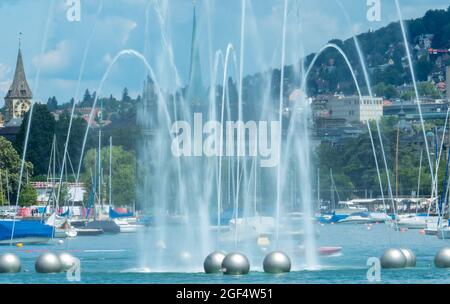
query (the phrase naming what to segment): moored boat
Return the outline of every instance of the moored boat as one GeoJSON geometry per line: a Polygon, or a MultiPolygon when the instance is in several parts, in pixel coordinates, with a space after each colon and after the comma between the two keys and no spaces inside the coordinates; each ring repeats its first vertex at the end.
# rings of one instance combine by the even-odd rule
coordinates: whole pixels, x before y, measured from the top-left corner
{"type": "Polygon", "coordinates": [[[0,222],[0,245],[12,244],[16,244],[20,243],[25,244],[44,244],[48,242],[52,237],[54,228],[39,221],[22,221],[4,220],[0,222]]]}

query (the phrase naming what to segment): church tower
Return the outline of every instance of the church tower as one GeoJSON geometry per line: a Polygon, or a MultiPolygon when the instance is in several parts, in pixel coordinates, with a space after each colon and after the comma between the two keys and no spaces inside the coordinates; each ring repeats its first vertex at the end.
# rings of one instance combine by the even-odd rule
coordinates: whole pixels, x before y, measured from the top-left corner
{"type": "Polygon", "coordinates": [[[19,48],[15,72],[14,78],[12,84],[7,93],[5,97],[5,105],[6,123],[13,119],[23,118],[24,114],[30,110],[32,97],[32,93],[27,81],[25,73],[22,54],[20,45],[19,43],[19,48]]]}
{"type": "Polygon", "coordinates": [[[200,40],[198,34],[198,29],[196,13],[196,5],[194,0],[193,5],[193,22],[191,52],[190,67],[189,78],[189,82],[187,95],[187,99],[194,107],[202,105],[205,94],[202,81],[202,77],[200,57],[200,40]]]}

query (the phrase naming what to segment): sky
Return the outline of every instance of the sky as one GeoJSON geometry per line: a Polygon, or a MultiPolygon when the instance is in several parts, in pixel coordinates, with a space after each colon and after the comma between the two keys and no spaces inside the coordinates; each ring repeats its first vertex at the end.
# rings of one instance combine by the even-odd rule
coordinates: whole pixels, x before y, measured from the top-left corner
{"type": "MultiPolygon", "coordinates": [[[[158,83],[166,90],[172,90],[179,85],[185,85],[189,75],[193,12],[193,0],[80,0],[80,21],[75,21],[67,19],[68,3],[78,0],[0,0],[0,106],[12,80],[16,61],[20,33],[26,73],[36,101],[45,102],[52,95],[62,104],[77,96],[81,98],[86,88],[97,92],[101,81],[117,53],[124,49],[132,49],[144,55],[155,74],[158,83]],[[85,53],[86,57],[84,69],[81,68],[85,53]],[[77,89],[81,70],[81,83],[77,89]]],[[[371,21],[367,19],[368,3],[377,0],[340,0],[350,19],[346,18],[337,0],[288,0],[286,28],[285,64],[292,63],[303,55],[316,51],[331,39],[346,39],[355,34],[377,29],[399,19],[393,0],[379,0],[381,11],[379,20],[371,21]]],[[[224,54],[229,43],[235,48],[235,61],[231,60],[229,74],[235,76],[239,72],[241,38],[242,0],[196,0],[199,43],[204,84],[208,85],[215,69],[215,54],[219,50],[224,54]]],[[[285,0],[245,0],[245,17],[243,63],[243,75],[250,74],[281,66],[281,57],[285,0]]],[[[123,56],[113,64],[99,95],[120,97],[123,87],[127,86],[132,97],[140,94],[147,71],[141,59],[123,56]]],[[[450,6],[449,0],[399,0],[404,19],[421,17],[428,9],[442,9],[450,6]]],[[[216,69],[220,75],[222,68],[216,69]]]]}

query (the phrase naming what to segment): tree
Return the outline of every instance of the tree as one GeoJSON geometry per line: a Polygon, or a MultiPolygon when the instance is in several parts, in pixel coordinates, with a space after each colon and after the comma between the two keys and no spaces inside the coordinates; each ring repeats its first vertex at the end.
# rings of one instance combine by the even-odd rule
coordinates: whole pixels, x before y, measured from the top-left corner
{"type": "MultiPolygon", "coordinates": [[[[134,152],[126,151],[121,146],[113,146],[112,153],[112,203],[116,206],[130,206],[136,200],[136,157],[134,152]]],[[[83,179],[88,190],[92,192],[91,171],[93,175],[99,170],[95,167],[97,155],[97,149],[91,149],[86,154],[84,161],[84,166],[86,169],[83,179]]],[[[101,150],[103,172],[102,197],[105,198],[105,202],[107,203],[109,198],[108,195],[109,171],[109,147],[106,147],[101,150]]]]}
{"type": "Polygon", "coordinates": [[[122,95],[122,102],[130,102],[131,100],[130,95],[129,97],[129,92],[127,87],[126,86],[123,90],[122,95]]]}
{"type": "Polygon", "coordinates": [[[86,89],[82,102],[83,106],[87,106],[91,104],[92,100],[92,99],[89,89],[86,89]]]}
{"type": "MultiPolygon", "coordinates": [[[[8,174],[8,185],[11,192],[10,194],[10,198],[13,203],[16,197],[16,193],[19,179],[21,162],[20,156],[14,148],[11,142],[0,136],[0,172],[2,176],[1,181],[2,185],[1,186],[5,196],[7,192],[7,185],[6,174],[8,174]]],[[[33,173],[33,165],[29,162],[25,162],[24,167],[24,172],[33,173]]],[[[25,173],[23,177],[23,183],[25,180],[25,173]]]]}
{"type": "Polygon", "coordinates": [[[35,189],[29,184],[25,184],[22,188],[20,194],[19,201],[19,205],[23,207],[31,206],[35,204],[37,200],[37,193],[35,189]]]}
{"type": "Polygon", "coordinates": [[[393,85],[387,85],[382,82],[380,83],[378,83],[373,89],[374,93],[379,97],[383,97],[387,99],[396,98],[398,95],[398,93],[396,89],[393,85]]]}
{"type": "MultiPolygon", "coordinates": [[[[85,120],[79,117],[74,117],[72,123],[71,133],[68,145],[68,151],[70,158],[71,162],[76,170],[78,166],[85,133],[86,132],[87,124],[85,120]]],[[[67,134],[70,122],[70,114],[68,111],[64,111],[59,117],[59,120],[56,122],[55,133],[57,140],[58,146],[58,150],[61,155],[63,154],[67,137],[67,134]]],[[[90,135],[93,136],[93,132],[90,132],[90,135]]]]}
{"type": "MultiPolygon", "coordinates": [[[[48,166],[50,156],[53,138],[55,130],[55,119],[48,109],[46,105],[36,104],[34,106],[29,137],[28,140],[28,145],[26,159],[34,164],[35,174],[47,174],[48,166]]],[[[30,110],[25,116],[16,139],[15,146],[16,150],[22,154],[27,128],[30,110]]]]}
{"type": "Polygon", "coordinates": [[[58,102],[55,96],[54,96],[50,98],[49,98],[47,103],[47,107],[50,112],[52,112],[56,110],[57,110],[58,106],[58,102]]]}

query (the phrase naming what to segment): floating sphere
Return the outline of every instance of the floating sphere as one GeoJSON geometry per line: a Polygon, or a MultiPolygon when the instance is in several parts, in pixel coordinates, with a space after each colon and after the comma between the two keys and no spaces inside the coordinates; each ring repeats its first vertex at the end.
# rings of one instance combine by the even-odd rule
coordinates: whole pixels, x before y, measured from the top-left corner
{"type": "Polygon", "coordinates": [[[404,255],[406,259],[406,263],[405,267],[415,267],[416,265],[416,256],[412,250],[410,249],[401,248],[400,250],[404,255]]]}
{"type": "Polygon", "coordinates": [[[393,248],[391,248],[386,250],[380,260],[382,268],[403,268],[406,266],[407,260],[405,256],[401,250],[393,248]]]}
{"type": "Polygon", "coordinates": [[[58,255],[60,261],[62,266],[62,271],[66,272],[67,271],[73,267],[76,263],[76,258],[72,255],[68,253],[63,252],[58,255]]]}
{"type": "Polygon", "coordinates": [[[44,253],[38,257],[35,263],[35,268],[36,272],[41,273],[58,273],[62,271],[62,264],[59,258],[56,254],[48,252],[44,253]]]}
{"type": "Polygon", "coordinates": [[[20,272],[21,268],[21,262],[19,258],[15,255],[10,253],[5,253],[7,254],[0,255],[0,273],[16,273],[20,272]]]}
{"type": "Polygon", "coordinates": [[[246,256],[240,253],[228,253],[230,254],[226,255],[222,263],[222,269],[224,270],[224,274],[231,275],[242,275],[247,274],[250,270],[250,265],[249,261],[246,256]]]}
{"type": "Polygon", "coordinates": [[[226,255],[224,252],[218,251],[216,251],[207,256],[204,262],[204,269],[205,273],[210,274],[216,273],[220,273],[222,268],[222,263],[226,255]]]}
{"type": "Polygon", "coordinates": [[[435,257],[434,261],[437,268],[450,268],[450,247],[446,247],[439,250],[435,257]]]}
{"type": "Polygon", "coordinates": [[[279,273],[286,273],[290,272],[291,268],[291,261],[289,257],[284,253],[279,251],[274,251],[276,252],[269,253],[265,258],[263,262],[263,268],[266,273],[278,274],[279,273]]]}

